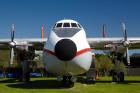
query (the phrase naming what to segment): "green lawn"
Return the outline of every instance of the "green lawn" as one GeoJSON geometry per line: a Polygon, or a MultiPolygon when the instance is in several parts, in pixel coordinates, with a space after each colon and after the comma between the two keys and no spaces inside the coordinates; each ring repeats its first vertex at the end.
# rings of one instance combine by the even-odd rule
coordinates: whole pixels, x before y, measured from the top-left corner
{"type": "Polygon", "coordinates": [[[123,83],[113,83],[109,81],[111,81],[111,77],[104,77],[100,78],[100,80],[94,83],[87,84],[79,82],[76,82],[74,87],[72,88],[62,88],[58,85],[60,85],[59,81],[58,83],[55,78],[32,78],[30,83],[26,84],[23,84],[19,83],[12,79],[0,79],[0,93],[140,93],[140,75],[139,77],[134,76],[136,77],[126,77],[126,79],[127,81],[123,83]]]}

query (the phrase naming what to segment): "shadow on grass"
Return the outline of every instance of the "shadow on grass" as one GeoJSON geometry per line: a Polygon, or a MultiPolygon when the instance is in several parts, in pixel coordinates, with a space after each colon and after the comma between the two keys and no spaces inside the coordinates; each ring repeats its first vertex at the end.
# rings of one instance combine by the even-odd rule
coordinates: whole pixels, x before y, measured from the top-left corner
{"type": "MultiPolygon", "coordinates": [[[[27,83],[24,83],[18,82],[14,79],[10,79],[6,80],[0,81],[0,83],[11,83],[6,85],[7,86],[13,88],[29,89],[63,89],[66,87],[62,87],[62,82],[58,82],[57,80],[37,80],[31,81],[27,83]]],[[[76,81],[83,84],[93,84],[102,83],[106,83],[110,84],[108,83],[123,84],[127,84],[136,83],[140,83],[140,80],[129,80],[122,82],[114,82],[107,80],[92,81],[87,81],[84,79],[81,78],[76,81]]]]}
{"type": "Polygon", "coordinates": [[[123,84],[136,83],[140,83],[140,80],[126,80],[123,82],[118,82],[119,84],[123,84]]]}
{"type": "Polygon", "coordinates": [[[80,77],[81,78],[78,78],[77,82],[84,84],[90,84],[103,83],[109,83],[122,84],[127,84],[136,83],[140,83],[140,80],[126,80],[123,82],[113,82],[110,80],[99,80],[95,81],[91,80],[91,82],[89,79],[89,81],[85,79],[80,77]]]}
{"type": "Polygon", "coordinates": [[[63,88],[61,82],[59,82],[55,80],[37,80],[35,81],[31,81],[27,83],[23,83],[19,82],[11,84],[7,84],[8,87],[15,88],[29,89],[63,89],[64,87],[63,88]]]}
{"type": "Polygon", "coordinates": [[[0,83],[15,83],[16,81],[16,79],[2,79],[1,81],[0,79],[0,83]]]}

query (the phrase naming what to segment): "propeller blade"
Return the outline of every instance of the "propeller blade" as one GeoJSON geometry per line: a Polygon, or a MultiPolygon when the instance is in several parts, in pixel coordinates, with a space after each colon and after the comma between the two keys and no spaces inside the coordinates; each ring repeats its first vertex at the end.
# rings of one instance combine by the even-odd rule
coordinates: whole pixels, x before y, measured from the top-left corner
{"type": "Polygon", "coordinates": [[[15,41],[14,40],[15,27],[14,23],[13,25],[12,23],[11,35],[11,42],[15,41]]]}
{"type": "Polygon", "coordinates": [[[126,47],[126,56],[127,64],[130,65],[130,55],[129,54],[128,47],[126,47]]]}
{"type": "Polygon", "coordinates": [[[14,48],[11,48],[10,55],[10,65],[14,64],[13,63],[14,57],[14,48]]]}
{"type": "Polygon", "coordinates": [[[107,37],[106,29],[106,25],[104,23],[103,25],[102,32],[102,36],[103,38],[107,37]]]}
{"type": "Polygon", "coordinates": [[[124,37],[124,41],[127,41],[127,32],[126,28],[125,23],[122,23],[122,29],[124,37]]]}

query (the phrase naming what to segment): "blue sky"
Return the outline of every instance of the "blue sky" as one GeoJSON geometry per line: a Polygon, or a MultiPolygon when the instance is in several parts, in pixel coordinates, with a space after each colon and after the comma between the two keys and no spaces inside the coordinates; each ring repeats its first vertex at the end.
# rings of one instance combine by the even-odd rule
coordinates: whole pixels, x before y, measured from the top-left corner
{"type": "Polygon", "coordinates": [[[122,36],[121,26],[121,22],[125,22],[127,26],[129,36],[133,37],[137,36],[138,38],[140,35],[140,0],[0,0],[0,38],[9,38],[10,36],[10,27],[13,22],[16,26],[16,37],[19,38],[33,38],[40,37],[41,29],[41,25],[45,23],[46,32],[45,32],[47,37],[49,32],[50,31],[52,26],[54,25],[56,21],[66,18],[75,20],[82,24],[86,31],[88,37],[97,37],[101,36],[102,31],[101,33],[102,24],[106,24],[107,28],[107,33],[109,37],[118,37],[122,36]]]}

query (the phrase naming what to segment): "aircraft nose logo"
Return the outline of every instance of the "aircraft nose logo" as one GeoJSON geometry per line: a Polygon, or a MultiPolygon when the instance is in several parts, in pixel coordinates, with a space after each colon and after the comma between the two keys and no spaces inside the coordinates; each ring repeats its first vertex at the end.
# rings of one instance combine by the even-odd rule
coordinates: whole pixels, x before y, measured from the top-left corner
{"type": "Polygon", "coordinates": [[[68,61],[74,58],[76,54],[77,50],[77,48],[75,44],[72,40],[68,39],[63,39],[59,41],[58,41],[55,46],[55,53],[58,59],[59,58],[60,60],[67,61],[68,61]]]}

